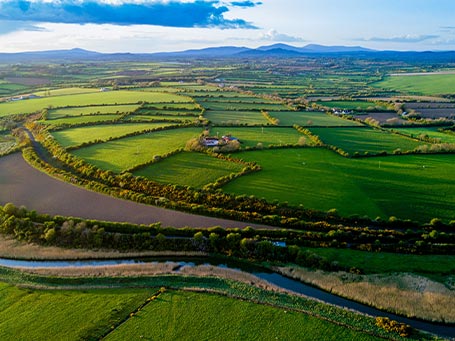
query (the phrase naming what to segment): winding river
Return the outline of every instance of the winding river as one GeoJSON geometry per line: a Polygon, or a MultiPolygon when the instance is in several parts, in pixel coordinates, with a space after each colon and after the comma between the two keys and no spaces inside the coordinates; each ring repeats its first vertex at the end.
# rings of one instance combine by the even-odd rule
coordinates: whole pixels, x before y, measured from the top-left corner
{"type": "Polygon", "coordinates": [[[352,301],[327,292],[293,279],[288,278],[282,275],[257,267],[247,266],[241,263],[220,261],[203,258],[185,259],[171,258],[167,260],[161,259],[124,259],[102,260],[55,261],[37,261],[15,260],[0,258],[0,266],[15,268],[37,268],[99,266],[119,265],[128,264],[142,264],[148,262],[164,263],[167,261],[177,262],[181,266],[193,266],[203,264],[208,264],[219,267],[240,270],[252,274],[277,286],[306,296],[311,298],[315,298],[326,303],[353,310],[373,316],[379,316],[388,317],[394,320],[408,324],[415,328],[425,331],[433,333],[446,338],[455,339],[455,325],[449,325],[427,322],[416,319],[408,318],[376,309],[363,304],[352,301]]]}

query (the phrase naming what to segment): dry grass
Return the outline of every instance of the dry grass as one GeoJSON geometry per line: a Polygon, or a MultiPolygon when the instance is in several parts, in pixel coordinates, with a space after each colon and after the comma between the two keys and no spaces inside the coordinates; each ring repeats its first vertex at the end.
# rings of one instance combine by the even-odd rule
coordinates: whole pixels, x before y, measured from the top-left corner
{"type": "Polygon", "coordinates": [[[373,306],[377,308],[394,312],[403,315],[420,318],[425,320],[455,323],[455,290],[440,283],[418,275],[407,273],[380,275],[356,275],[343,272],[331,273],[320,271],[313,271],[302,268],[278,267],[274,270],[286,275],[316,286],[341,296],[373,306]]]}
{"type": "Polygon", "coordinates": [[[156,257],[154,256],[165,257],[180,256],[185,257],[202,256],[206,256],[206,253],[200,252],[149,251],[137,252],[122,252],[110,250],[98,250],[76,249],[70,249],[25,243],[17,240],[0,235],[0,258],[36,260],[72,260],[95,259],[116,259],[123,258],[146,257],[156,257]]]}
{"type": "Polygon", "coordinates": [[[20,268],[23,272],[46,276],[67,277],[124,277],[147,276],[155,276],[172,274],[177,275],[200,277],[215,277],[233,280],[251,285],[267,290],[282,292],[289,292],[253,275],[239,270],[225,268],[209,265],[182,266],[177,262],[167,262],[163,263],[151,262],[152,263],[130,264],[99,266],[69,267],[61,268],[20,268]]]}

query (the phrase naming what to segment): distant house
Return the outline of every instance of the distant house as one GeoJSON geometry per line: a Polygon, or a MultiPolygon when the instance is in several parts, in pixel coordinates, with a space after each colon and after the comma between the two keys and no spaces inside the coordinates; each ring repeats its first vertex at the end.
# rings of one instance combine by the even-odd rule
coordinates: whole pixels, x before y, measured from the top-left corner
{"type": "Polygon", "coordinates": [[[205,146],[210,147],[218,146],[219,144],[219,139],[214,137],[205,137],[202,142],[205,146]]]}

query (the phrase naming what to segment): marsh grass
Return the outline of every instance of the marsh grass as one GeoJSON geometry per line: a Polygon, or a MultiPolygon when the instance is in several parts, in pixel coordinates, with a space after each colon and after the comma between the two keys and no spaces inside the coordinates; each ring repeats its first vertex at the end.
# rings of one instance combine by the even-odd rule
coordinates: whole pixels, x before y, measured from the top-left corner
{"type": "Polygon", "coordinates": [[[425,320],[455,323],[455,291],[441,283],[436,282],[424,277],[408,273],[364,275],[357,275],[343,272],[331,273],[320,271],[312,271],[307,269],[294,267],[276,267],[274,270],[291,277],[316,286],[330,292],[374,307],[410,317],[415,317],[425,320]]]}

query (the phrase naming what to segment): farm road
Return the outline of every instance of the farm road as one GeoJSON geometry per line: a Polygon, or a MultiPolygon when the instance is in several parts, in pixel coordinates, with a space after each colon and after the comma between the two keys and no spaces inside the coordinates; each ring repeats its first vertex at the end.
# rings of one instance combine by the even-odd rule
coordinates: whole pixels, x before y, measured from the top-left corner
{"type": "Polygon", "coordinates": [[[237,227],[242,228],[248,226],[259,228],[266,228],[266,226],[196,215],[133,202],[119,199],[84,189],[55,179],[35,169],[25,162],[20,152],[0,158],[0,205],[10,202],[18,206],[23,205],[31,210],[52,215],[70,216],[91,219],[121,222],[128,222],[138,224],[149,224],[161,221],[162,226],[185,227],[205,227],[220,226],[225,228],[230,227],[237,227]]]}

